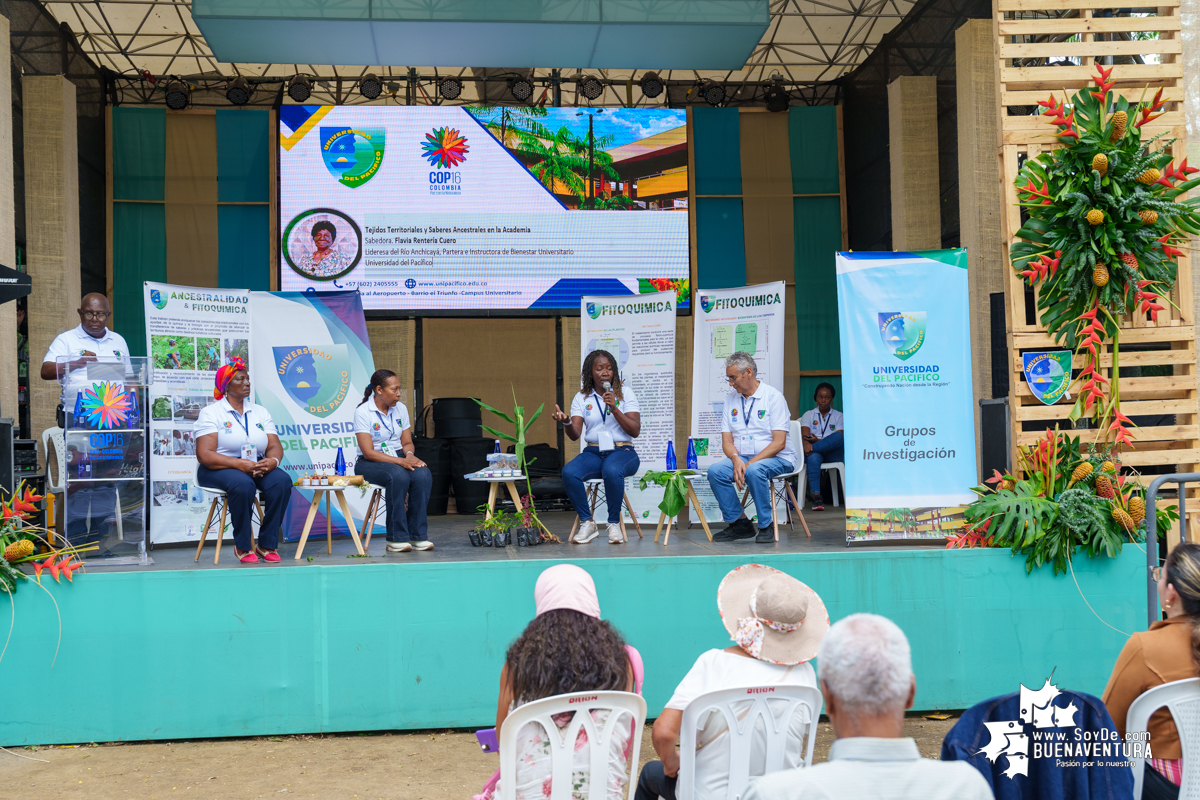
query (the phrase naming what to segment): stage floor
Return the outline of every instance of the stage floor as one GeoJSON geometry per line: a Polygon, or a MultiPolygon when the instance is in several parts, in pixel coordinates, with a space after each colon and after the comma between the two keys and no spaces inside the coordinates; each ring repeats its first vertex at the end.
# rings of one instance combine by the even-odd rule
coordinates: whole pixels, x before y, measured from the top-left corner
{"type": "MultiPolygon", "coordinates": [[[[280,548],[281,564],[240,565],[233,557],[232,541],[223,543],[220,565],[213,565],[215,546],[211,535],[198,562],[194,561],[195,544],[158,545],[149,553],[155,562],[151,567],[119,566],[104,567],[102,560],[88,561],[100,571],[179,570],[226,568],[261,568],[270,569],[311,564],[418,563],[542,559],[726,555],[757,557],[762,554],[846,552],[845,509],[829,507],[823,512],[807,512],[805,516],[813,538],[807,539],[798,521],[793,532],[781,524],[779,543],[759,544],[752,539],[733,542],[708,541],[699,523],[685,530],[673,529],[668,546],[654,542],[654,524],[643,524],[640,540],[631,524],[627,524],[628,544],[610,545],[604,535],[584,546],[565,543],[575,515],[568,512],[548,512],[540,515],[547,527],[565,541],[561,544],[544,544],[536,547],[472,548],[467,535],[478,519],[473,515],[447,515],[430,518],[429,537],[436,545],[432,551],[385,554],[385,538],[378,533],[372,537],[366,558],[357,557],[349,537],[334,537],[332,555],[327,553],[324,532],[314,529],[301,560],[295,560],[296,542],[284,542],[280,548]]],[[[891,543],[878,545],[855,545],[855,551],[894,547],[891,543]]],[[[928,545],[908,544],[919,549],[945,547],[936,543],[928,545]]],[[[714,533],[723,525],[712,526],[714,533]]]]}

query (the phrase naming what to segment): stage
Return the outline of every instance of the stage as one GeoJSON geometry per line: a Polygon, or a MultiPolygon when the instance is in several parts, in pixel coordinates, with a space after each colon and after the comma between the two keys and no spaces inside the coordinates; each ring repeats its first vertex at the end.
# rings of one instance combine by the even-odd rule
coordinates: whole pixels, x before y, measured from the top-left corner
{"type": "MultiPolygon", "coordinates": [[[[918,709],[958,709],[1025,685],[1040,686],[1053,669],[1059,686],[1099,695],[1126,637],[1107,627],[1090,612],[1079,590],[1104,621],[1125,632],[1141,630],[1145,617],[1144,552],[1130,545],[1115,559],[1078,560],[1074,579],[1042,569],[1026,576],[1023,560],[1004,550],[946,550],[943,546],[845,546],[841,509],[806,514],[813,536],[781,530],[780,544],[708,542],[699,526],[655,546],[652,526],[626,544],[544,545],[533,548],[472,548],[465,536],[475,517],[453,515],[431,519],[432,552],[385,555],[382,536],[373,537],[368,558],[356,557],[348,539],[335,539],[332,557],[321,539],[310,539],[304,559],[294,561],[295,543],[282,545],[283,565],[242,566],[225,544],[220,567],[213,568],[211,543],[197,565],[193,547],[158,547],[149,568],[95,568],[60,586],[43,574],[61,609],[63,643],[53,666],[58,627],[53,603],[29,581],[16,591],[16,624],[0,669],[0,683],[30,689],[11,693],[0,727],[0,745],[271,735],[292,733],[490,726],[494,719],[498,677],[506,648],[534,615],[533,588],[538,574],[551,562],[569,559],[593,574],[604,614],[644,656],[649,716],[655,717],[700,652],[729,644],[716,610],[715,591],[724,574],[741,563],[764,562],[798,577],[820,592],[834,621],[859,610],[885,614],[905,629],[913,647],[918,709]]],[[[573,516],[547,513],[546,524],[564,538],[573,516]]]]}

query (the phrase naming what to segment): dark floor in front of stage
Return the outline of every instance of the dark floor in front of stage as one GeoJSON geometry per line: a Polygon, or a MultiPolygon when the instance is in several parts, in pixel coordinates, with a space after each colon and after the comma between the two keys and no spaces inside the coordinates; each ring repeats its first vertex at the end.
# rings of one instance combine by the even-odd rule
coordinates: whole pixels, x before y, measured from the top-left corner
{"type": "MultiPolygon", "coordinates": [[[[583,546],[565,543],[575,515],[567,512],[547,512],[540,515],[547,527],[564,540],[563,544],[545,544],[535,547],[478,548],[471,546],[467,533],[476,523],[477,516],[452,514],[429,518],[429,536],[436,546],[432,551],[385,554],[385,538],[378,533],[371,538],[367,558],[357,558],[350,537],[334,537],[332,555],[327,553],[324,531],[314,529],[299,562],[294,559],[298,543],[286,542],[280,546],[281,564],[259,564],[258,568],[275,568],[313,563],[330,564],[397,562],[450,562],[461,561],[625,557],[643,557],[846,551],[844,508],[827,507],[823,512],[806,511],[805,517],[813,538],[807,539],[798,520],[793,531],[781,524],[779,543],[759,544],[752,539],[733,542],[709,542],[698,522],[689,530],[672,530],[668,544],[654,542],[654,524],[643,524],[640,540],[632,525],[627,524],[629,543],[611,546],[604,535],[583,546]]],[[[155,564],[149,567],[127,566],[105,567],[103,571],[158,569],[243,568],[233,557],[232,541],[223,542],[220,565],[213,565],[215,545],[211,534],[199,562],[194,561],[195,545],[159,545],[149,553],[155,564]]],[[[103,559],[92,559],[89,565],[102,566],[103,559]]],[[[719,523],[711,528],[714,533],[724,525],[719,523]]]]}

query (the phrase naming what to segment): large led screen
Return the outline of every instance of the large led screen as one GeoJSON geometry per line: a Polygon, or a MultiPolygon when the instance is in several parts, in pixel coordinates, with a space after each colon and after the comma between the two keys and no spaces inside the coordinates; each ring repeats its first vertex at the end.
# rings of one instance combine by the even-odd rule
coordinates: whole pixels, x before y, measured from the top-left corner
{"type": "Polygon", "coordinates": [[[683,308],[688,300],[688,169],[685,112],[680,110],[484,107],[282,106],[280,113],[281,290],[359,289],[366,309],[407,311],[578,310],[580,295],[630,295],[674,289],[683,308]]]}

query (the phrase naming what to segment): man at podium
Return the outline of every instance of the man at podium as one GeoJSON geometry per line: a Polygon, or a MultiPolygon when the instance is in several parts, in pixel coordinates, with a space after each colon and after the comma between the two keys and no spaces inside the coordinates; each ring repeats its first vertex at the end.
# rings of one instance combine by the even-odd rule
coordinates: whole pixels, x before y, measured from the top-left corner
{"type": "MultiPolygon", "coordinates": [[[[72,368],[94,361],[127,361],[130,354],[128,346],[121,335],[108,329],[107,322],[111,315],[111,309],[107,297],[98,293],[89,293],[83,297],[79,310],[80,325],[57,336],[51,344],[43,360],[40,375],[43,380],[55,381],[62,380],[68,356],[72,368]]],[[[86,383],[86,370],[75,370],[63,382],[62,405],[67,408],[73,402],[75,395],[86,383]]],[[[60,413],[60,427],[63,420],[60,413]]]]}

